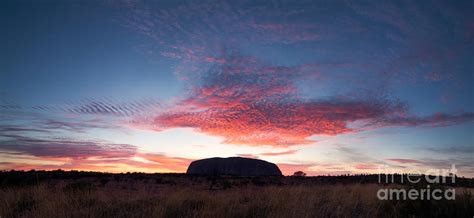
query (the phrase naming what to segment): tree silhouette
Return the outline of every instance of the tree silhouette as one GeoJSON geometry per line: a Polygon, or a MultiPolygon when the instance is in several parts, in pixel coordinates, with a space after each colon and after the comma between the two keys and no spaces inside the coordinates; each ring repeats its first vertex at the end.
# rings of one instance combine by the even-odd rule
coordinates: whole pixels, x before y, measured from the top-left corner
{"type": "Polygon", "coordinates": [[[305,175],[307,174],[302,171],[298,171],[294,172],[293,176],[302,177],[307,176],[305,175]]]}

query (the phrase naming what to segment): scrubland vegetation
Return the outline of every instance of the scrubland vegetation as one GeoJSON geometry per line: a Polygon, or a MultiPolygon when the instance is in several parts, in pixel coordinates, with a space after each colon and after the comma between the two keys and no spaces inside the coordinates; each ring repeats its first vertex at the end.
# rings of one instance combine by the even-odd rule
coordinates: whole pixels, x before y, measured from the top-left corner
{"type": "Polygon", "coordinates": [[[7,217],[472,217],[474,213],[474,203],[472,181],[464,180],[465,187],[456,187],[456,200],[424,201],[380,201],[376,194],[379,189],[385,187],[405,187],[398,184],[376,184],[371,176],[321,177],[252,177],[247,178],[186,176],[182,174],[108,174],[76,172],[70,173],[60,172],[0,172],[0,217],[7,217]]]}

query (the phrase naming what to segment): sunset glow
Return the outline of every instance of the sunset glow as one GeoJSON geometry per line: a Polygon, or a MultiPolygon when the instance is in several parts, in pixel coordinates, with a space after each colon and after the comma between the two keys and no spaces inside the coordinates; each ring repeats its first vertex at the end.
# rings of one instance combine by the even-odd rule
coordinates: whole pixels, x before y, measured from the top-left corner
{"type": "Polygon", "coordinates": [[[0,170],[60,169],[111,172],[185,172],[191,161],[204,158],[238,156],[262,159],[276,163],[286,176],[300,170],[310,175],[379,173],[383,170],[402,173],[432,169],[448,169],[455,163],[459,176],[474,177],[474,17],[472,1],[460,1],[454,5],[446,1],[414,2],[304,1],[173,1],[108,0],[104,1],[64,1],[50,2],[8,1],[1,3],[0,12],[2,30],[0,58],[0,170]]]}

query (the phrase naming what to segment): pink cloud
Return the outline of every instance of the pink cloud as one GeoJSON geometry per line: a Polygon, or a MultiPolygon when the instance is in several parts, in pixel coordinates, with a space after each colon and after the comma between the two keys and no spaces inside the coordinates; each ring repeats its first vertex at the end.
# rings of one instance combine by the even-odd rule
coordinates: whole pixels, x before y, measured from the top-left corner
{"type": "Polygon", "coordinates": [[[362,96],[357,98],[340,96],[324,99],[306,99],[300,96],[294,81],[298,80],[308,70],[306,65],[302,67],[298,66],[290,67],[269,65],[255,58],[229,53],[218,58],[226,60],[216,65],[208,71],[198,74],[196,81],[187,96],[183,97],[175,106],[161,112],[147,121],[151,129],[158,131],[171,128],[189,127],[208,134],[223,137],[225,143],[241,145],[284,147],[315,143],[309,138],[314,135],[335,135],[364,130],[350,128],[349,124],[356,121],[363,121],[367,123],[368,127],[377,128],[388,126],[422,126],[426,125],[439,126],[451,125],[474,120],[473,113],[453,114],[437,114],[426,117],[410,115],[406,105],[397,100],[380,97],[362,96]]]}
{"type": "Polygon", "coordinates": [[[251,154],[237,154],[237,156],[247,158],[259,159],[259,157],[255,155],[251,154]]]}
{"type": "Polygon", "coordinates": [[[305,100],[298,95],[296,86],[292,81],[300,76],[302,70],[307,71],[307,67],[288,67],[267,65],[255,58],[228,54],[220,58],[225,59],[224,64],[219,64],[211,71],[201,75],[201,85],[197,85],[191,89],[192,92],[174,107],[157,115],[151,125],[156,130],[181,127],[190,127],[211,135],[223,136],[226,143],[258,146],[262,145],[279,146],[287,146],[314,143],[307,138],[313,135],[335,135],[355,131],[346,126],[351,122],[366,119],[373,119],[404,110],[404,106],[396,102],[374,99],[360,100],[341,97],[333,99],[321,100],[305,100]]]}
{"type": "Polygon", "coordinates": [[[362,170],[369,170],[380,169],[380,166],[376,164],[358,164],[354,165],[354,168],[362,170]]]}
{"type": "Polygon", "coordinates": [[[297,150],[286,150],[288,151],[276,152],[269,152],[261,153],[258,155],[267,156],[278,156],[285,155],[294,154],[299,151],[297,150]]]}

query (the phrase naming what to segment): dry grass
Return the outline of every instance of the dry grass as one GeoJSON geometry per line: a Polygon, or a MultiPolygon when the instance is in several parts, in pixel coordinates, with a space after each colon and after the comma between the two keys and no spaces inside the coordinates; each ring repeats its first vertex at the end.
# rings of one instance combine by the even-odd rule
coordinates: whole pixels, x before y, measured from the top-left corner
{"type": "Polygon", "coordinates": [[[236,186],[231,184],[224,188],[216,190],[211,190],[205,180],[191,181],[186,185],[181,181],[174,182],[170,179],[165,181],[139,180],[105,181],[97,179],[93,180],[76,180],[45,182],[34,185],[0,188],[0,217],[7,217],[186,217],[404,217],[413,215],[424,217],[441,217],[445,216],[458,217],[472,217],[473,209],[473,196],[468,194],[471,189],[459,189],[456,201],[445,201],[441,202],[427,201],[423,202],[401,201],[381,201],[377,199],[376,192],[381,186],[377,184],[332,184],[262,185],[249,184],[236,186]]]}

